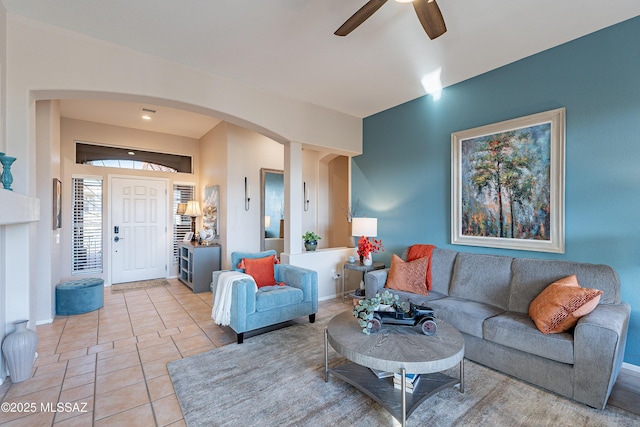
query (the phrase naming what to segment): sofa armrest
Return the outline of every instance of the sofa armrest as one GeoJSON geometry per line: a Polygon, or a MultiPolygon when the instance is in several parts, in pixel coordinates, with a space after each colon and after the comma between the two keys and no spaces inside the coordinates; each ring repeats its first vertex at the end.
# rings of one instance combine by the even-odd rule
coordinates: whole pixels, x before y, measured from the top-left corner
{"type": "Polygon", "coordinates": [[[374,270],[366,273],[364,277],[365,289],[365,298],[373,298],[377,293],[381,292],[385,285],[389,271],[389,269],[382,269],[380,270],[374,270]]]}
{"type": "Polygon", "coordinates": [[[600,304],[590,313],[579,320],[574,330],[574,399],[599,409],[604,409],[608,398],[622,364],[630,315],[630,305],[624,302],[619,304],[600,304]]]}
{"type": "Polygon", "coordinates": [[[298,288],[303,291],[303,300],[315,302],[317,305],[318,297],[318,287],[317,272],[309,269],[287,264],[279,264],[275,266],[276,280],[279,282],[284,282],[289,286],[298,288]]]}

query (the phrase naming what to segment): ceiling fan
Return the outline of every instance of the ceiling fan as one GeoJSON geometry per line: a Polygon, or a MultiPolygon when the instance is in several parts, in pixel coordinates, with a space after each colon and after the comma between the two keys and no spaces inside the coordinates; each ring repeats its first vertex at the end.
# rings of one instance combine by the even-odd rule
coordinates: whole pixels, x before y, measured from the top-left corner
{"type": "MultiPolygon", "coordinates": [[[[446,26],[440,10],[435,0],[395,0],[404,3],[412,1],[415,10],[419,20],[430,39],[434,39],[440,36],[446,32],[446,26]]],[[[348,19],[334,34],[340,36],[346,36],[360,25],[388,1],[386,0],[370,0],[348,19]]]]}

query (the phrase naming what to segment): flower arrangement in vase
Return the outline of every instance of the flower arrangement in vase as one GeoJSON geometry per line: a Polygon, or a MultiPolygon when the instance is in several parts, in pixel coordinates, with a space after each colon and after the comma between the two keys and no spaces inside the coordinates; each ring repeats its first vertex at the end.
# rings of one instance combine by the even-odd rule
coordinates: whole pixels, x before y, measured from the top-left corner
{"type": "Polygon", "coordinates": [[[358,241],[358,245],[357,254],[359,255],[361,263],[365,265],[371,265],[372,262],[370,254],[385,250],[381,240],[375,239],[371,239],[365,236],[361,236],[358,241]]]}

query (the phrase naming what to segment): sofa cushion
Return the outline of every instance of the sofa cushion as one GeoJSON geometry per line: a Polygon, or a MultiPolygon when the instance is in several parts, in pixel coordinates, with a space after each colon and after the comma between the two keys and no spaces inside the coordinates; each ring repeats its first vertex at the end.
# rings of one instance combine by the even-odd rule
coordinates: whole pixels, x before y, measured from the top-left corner
{"type": "Polygon", "coordinates": [[[406,262],[396,255],[392,255],[391,267],[386,282],[385,287],[417,294],[426,295],[430,294],[425,283],[429,259],[425,257],[406,262]]]}
{"type": "Polygon", "coordinates": [[[429,305],[434,311],[437,318],[439,318],[452,325],[461,332],[481,338],[483,337],[483,322],[487,319],[505,312],[504,310],[491,305],[467,300],[454,297],[447,297],[441,299],[430,301],[429,305]]]}
{"type": "Polygon", "coordinates": [[[509,302],[509,311],[513,311],[526,314],[532,301],[551,283],[562,278],[575,274],[582,287],[603,290],[600,303],[611,304],[620,304],[620,280],[615,270],[609,266],[556,260],[530,259],[521,259],[514,259],[512,267],[513,274],[509,302]]]}
{"type": "Polygon", "coordinates": [[[435,248],[433,251],[431,260],[432,266],[432,290],[444,295],[449,295],[449,289],[452,279],[453,271],[456,258],[458,252],[447,249],[435,248]]]}
{"type": "Polygon", "coordinates": [[[544,335],[538,330],[533,322],[526,314],[508,312],[485,320],[483,328],[484,339],[508,347],[556,361],[561,363],[574,364],[573,343],[573,333],[562,333],[550,335],[544,335]]]}
{"type": "Polygon", "coordinates": [[[511,265],[513,258],[509,257],[477,254],[459,252],[456,258],[449,295],[460,298],[487,304],[498,307],[506,311],[508,305],[511,274],[511,265]]]}
{"type": "Polygon", "coordinates": [[[407,255],[406,261],[409,262],[423,258],[426,258],[427,262],[427,267],[425,273],[425,281],[424,281],[427,291],[431,291],[432,287],[432,254],[435,247],[434,245],[416,244],[411,246],[410,245],[407,255]]]}
{"type": "MultiPolygon", "coordinates": [[[[431,274],[432,290],[443,295],[449,295],[449,290],[452,279],[454,266],[458,252],[453,250],[434,247],[431,257],[431,274]]],[[[406,247],[402,253],[401,258],[406,261],[408,259],[409,247],[406,247]]]]}
{"type": "Polygon", "coordinates": [[[303,292],[301,289],[289,286],[268,286],[260,288],[256,295],[256,311],[259,312],[280,308],[284,306],[301,303],[303,300],[303,292]]]}
{"type": "Polygon", "coordinates": [[[539,330],[544,334],[564,332],[575,326],[579,318],[591,312],[598,304],[602,291],[594,289],[581,288],[578,283],[576,275],[572,275],[554,282],[544,289],[532,302],[529,308],[529,315],[533,320],[539,330]]]}

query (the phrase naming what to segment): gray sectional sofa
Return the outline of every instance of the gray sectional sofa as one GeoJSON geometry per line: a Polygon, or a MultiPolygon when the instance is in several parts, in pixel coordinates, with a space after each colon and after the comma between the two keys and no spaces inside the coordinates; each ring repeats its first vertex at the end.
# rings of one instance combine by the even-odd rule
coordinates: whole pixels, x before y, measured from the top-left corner
{"type": "MultiPolygon", "coordinates": [[[[604,409],[622,364],[631,307],[620,299],[620,281],[616,272],[610,266],[553,260],[529,259],[467,253],[435,248],[432,257],[432,291],[426,296],[391,290],[405,300],[432,307],[437,317],[451,324],[461,332],[465,340],[465,357],[481,364],[596,408],[604,409]],[[528,307],[532,300],[552,282],[575,273],[582,288],[598,288],[604,292],[596,309],[579,320],[575,328],[563,333],[546,335],[541,333],[528,315],[528,307]]],[[[365,296],[370,298],[383,290],[389,269],[369,272],[365,276],[365,296]]],[[[406,260],[407,250],[401,257],[406,260]]]]}

